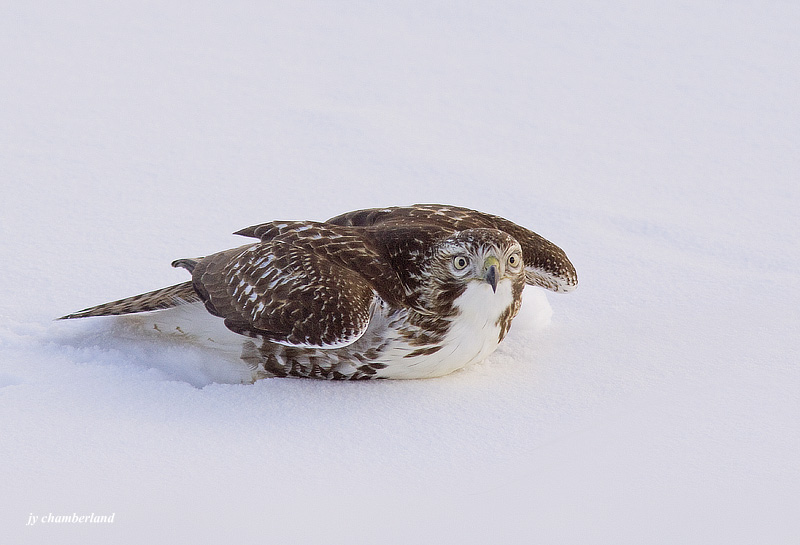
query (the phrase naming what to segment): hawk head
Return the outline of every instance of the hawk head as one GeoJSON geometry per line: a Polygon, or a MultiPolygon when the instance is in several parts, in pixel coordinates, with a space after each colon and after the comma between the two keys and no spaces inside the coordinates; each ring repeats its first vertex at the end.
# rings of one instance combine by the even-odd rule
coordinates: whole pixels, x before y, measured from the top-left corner
{"type": "Polygon", "coordinates": [[[428,280],[421,285],[420,303],[429,310],[443,316],[451,315],[457,311],[453,303],[468,290],[483,293],[490,305],[506,307],[513,303],[517,310],[526,279],[521,246],[512,236],[500,230],[484,228],[476,228],[457,232],[438,241],[427,255],[422,268],[428,280]]]}

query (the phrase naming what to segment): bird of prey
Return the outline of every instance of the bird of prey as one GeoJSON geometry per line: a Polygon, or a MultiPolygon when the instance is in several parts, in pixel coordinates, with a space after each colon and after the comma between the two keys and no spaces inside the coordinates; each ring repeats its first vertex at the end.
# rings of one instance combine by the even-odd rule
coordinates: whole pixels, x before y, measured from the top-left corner
{"type": "Polygon", "coordinates": [[[519,309],[524,285],[529,284],[557,292],[571,292],[577,285],[576,271],[562,249],[539,235],[502,217],[459,207],[439,205],[418,205],[353,211],[324,221],[274,221],[239,230],[236,234],[256,238],[258,242],[195,259],[178,259],[172,266],[185,268],[193,275],[190,281],[65,315],[62,319],[150,312],[179,307],[198,317],[212,315],[236,335],[238,356],[251,366],[255,377],[301,377],[327,379],[421,378],[445,375],[488,357],[503,339],[519,309]]]}

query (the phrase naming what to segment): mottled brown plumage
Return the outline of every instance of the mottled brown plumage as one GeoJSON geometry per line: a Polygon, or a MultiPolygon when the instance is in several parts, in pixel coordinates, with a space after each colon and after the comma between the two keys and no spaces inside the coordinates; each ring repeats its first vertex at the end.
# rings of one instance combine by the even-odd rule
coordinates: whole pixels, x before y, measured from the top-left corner
{"type": "Polygon", "coordinates": [[[520,307],[522,289],[526,283],[560,292],[571,291],[577,284],[576,272],[562,250],[540,236],[499,216],[439,204],[354,211],[323,222],[291,221],[264,223],[236,232],[240,235],[257,238],[258,242],[196,259],[181,259],[172,264],[190,270],[193,281],[70,314],[68,318],[150,311],[200,301],[208,312],[223,319],[227,329],[253,339],[242,341],[241,358],[253,367],[259,376],[296,376],[322,378],[412,378],[441,375],[483,358],[503,339],[520,307]]]}

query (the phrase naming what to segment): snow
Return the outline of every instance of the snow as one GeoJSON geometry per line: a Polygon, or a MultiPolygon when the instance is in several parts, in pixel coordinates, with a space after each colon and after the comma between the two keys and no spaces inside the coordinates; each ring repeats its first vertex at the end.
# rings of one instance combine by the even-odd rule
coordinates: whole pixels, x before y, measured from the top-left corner
{"type": "Polygon", "coordinates": [[[800,377],[798,212],[799,208],[800,6],[791,2],[568,2],[554,3],[342,2],[188,3],[178,1],[56,4],[34,0],[0,7],[0,282],[4,287],[0,305],[0,529],[7,543],[255,542],[270,543],[795,543],[800,535],[800,377]],[[532,229],[564,248],[577,268],[581,285],[568,296],[527,288],[522,313],[497,351],[485,362],[440,379],[350,384],[281,379],[242,384],[236,365],[188,343],[157,341],[129,320],[51,321],[70,311],[187,280],[168,264],[245,243],[230,232],[268,220],[324,219],[349,210],[416,202],[446,202],[502,215],[532,229]],[[115,515],[113,524],[25,524],[48,515],[115,515]]]}

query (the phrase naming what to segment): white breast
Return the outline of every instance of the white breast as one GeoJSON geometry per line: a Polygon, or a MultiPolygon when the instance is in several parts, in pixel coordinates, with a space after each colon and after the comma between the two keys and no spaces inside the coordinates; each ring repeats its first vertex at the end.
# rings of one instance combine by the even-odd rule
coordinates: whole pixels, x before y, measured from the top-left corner
{"type": "Polygon", "coordinates": [[[498,283],[496,294],[488,283],[477,281],[470,283],[464,293],[454,302],[460,313],[454,320],[442,344],[443,348],[432,354],[408,358],[402,357],[408,351],[397,351],[386,368],[379,371],[378,376],[389,378],[425,378],[445,375],[468,365],[482,361],[495,350],[499,343],[500,327],[496,322],[513,301],[512,284],[508,279],[498,283]]]}

